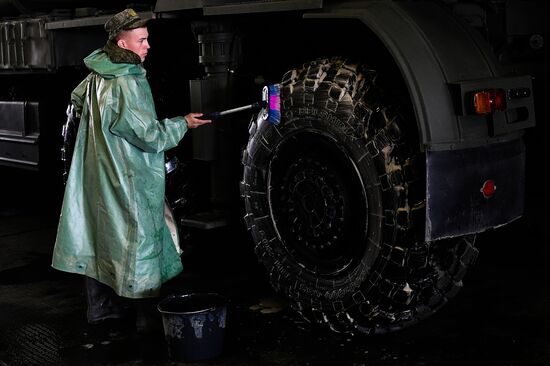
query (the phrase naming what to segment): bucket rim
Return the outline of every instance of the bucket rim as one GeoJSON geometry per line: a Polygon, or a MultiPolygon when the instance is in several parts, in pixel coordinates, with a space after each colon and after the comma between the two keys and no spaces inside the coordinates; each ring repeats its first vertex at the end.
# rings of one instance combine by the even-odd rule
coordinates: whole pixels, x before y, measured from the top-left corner
{"type": "Polygon", "coordinates": [[[221,308],[227,306],[228,298],[218,293],[206,292],[198,292],[200,293],[177,294],[173,294],[166,297],[157,304],[157,309],[160,313],[165,314],[176,314],[174,315],[183,314],[196,314],[208,312],[212,311],[218,308],[221,308]],[[203,309],[194,311],[187,311],[183,312],[171,311],[161,309],[162,305],[164,305],[171,300],[178,298],[188,298],[196,295],[209,296],[216,297],[222,301],[222,305],[213,304],[213,305],[203,309]]]}

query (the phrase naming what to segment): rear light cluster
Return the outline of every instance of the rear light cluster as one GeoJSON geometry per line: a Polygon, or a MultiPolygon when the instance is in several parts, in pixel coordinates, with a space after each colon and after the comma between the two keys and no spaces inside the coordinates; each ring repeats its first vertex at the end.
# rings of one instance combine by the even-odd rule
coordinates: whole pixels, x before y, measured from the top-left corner
{"type": "Polygon", "coordinates": [[[474,109],[475,113],[480,115],[485,114],[492,113],[496,111],[502,111],[506,110],[506,94],[505,90],[501,89],[490,89],[486,90],[478,91],[473,94],[473,99],[474,109]]]}

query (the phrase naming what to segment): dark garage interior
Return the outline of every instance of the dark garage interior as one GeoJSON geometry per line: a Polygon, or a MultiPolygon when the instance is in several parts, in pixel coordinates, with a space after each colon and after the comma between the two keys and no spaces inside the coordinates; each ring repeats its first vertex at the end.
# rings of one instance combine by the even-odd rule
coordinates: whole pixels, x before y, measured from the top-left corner
{"type": "MultiPolygon", "coordinates": [[[[220,294],[226,300],[227,312],[221,353],[203,360],[182,361],[173,358],[162,327],[162,314],[156,310],[154,315],[159,327],[147,333],[132,332],[121,336],[88,324],[86,318],[87,307],[83,276],[56,270],[51,266],[64,190],[62,164],[59,157],[62,140],[60,128],[46,129],[42,121],[41,131],[43,164],[36,170],[0,163],[0,366],[55,365],[267,365],[347,365],[351,366],[368,365],[550,365],[550,292],[548,264],[550,235],[545,226],[550,219],[548,208],[550,196],[546,187],[546,148],[549,117],[547,101],[550,97],[550,70],[548,44],[525,51],[526,44],[510,37],[513,51],[526,56],[518,62],[518,73],[532,71],[536,126],[525,129],[525,205],[522,217],[507,224],[478,233],[475,239],[477,256],[462,281],[460,291],[434,314],[400,330],[379,334],[331,330],[324,324],[315,324],[300,315],[285,296],[275,290],[270,281],[270,274],[257,257],[255,239],[247,226],[245,202],[229,200],[232,208],[221,225],[215,220],[201,226],[189,221],[181,231],[183,272],[163,285],[160,296],[152,301],[154,309],[162,299],[172,296],[207,293],[220,294]]],[[[163,70],[166,48],[159,46],[146,65],[160,116],[178,110],[178,98],[185,99],[185,108],[214,108],[211,101],[200,103],[187,100],[196,97],[186,78],[170,62],[163,70]],[[174,88],[182,79],[187,82],[182,89],[174,88]],[[173,93],[163,91],[163,85],[171,85],[173,93]]],[[[0,75],[10,88],[0,82],[0,101],[12,101],[11,96],[22,89],[34,96],[41,94],[36,85],[49,85],[59,77],[62,91],[75,87],[69,81],[84,75],[82,69],[63,69],[57,74],[40,73],[23,77],[23,86],[17,84],[22,72],[15,72],[1,62],[0,75]]],[[[228,166],[217,167],[209,173],[222,180],[212,183],[210,194],[234,193],[243,176],[241,160],[230,166],[236,169],[225,181],[228,166]]],[[[259,50],[244,66],[254,70],[228,87],[241,88],[239,97],[223,99],[222,107],[256,94],[258,83],[247,89],[246,84],[256,71],[265,51],[259,50]]],[[[221,119],[221,136],[235,138],[238,160],[247,143],[250,114],[229,121],[239,128],[230,131],[221,119]]],[[[488,13],[508,1],[440,1],[447,5],[466,4],[461,10],[482,9],[488,13]]],[[[43,99],[52,103],[46,111],[63,120],[68,96],[48,95],[43,99]]],[[[167,157],[186,155],[208,155],[209,151],[190,146],[190,133],[177,148],[168,152],[167,157]]],[[[282,54],[273,57],[274,63],[294,63],[303,58],[295,53],[287,61],[282,54]]],[[[282,77],[277,69],[265,71],[263,84],[282,77]]],[[[183,64],[193,76],[200,71],[194,57],[183,64]]],[[[233,157],[233,147],[217,135],[222,151],[233,157]]],[[[531,7],[528,1],[509,1],[523,10],[531,7]]],[[[12,11],[13,4],[0,1],[0,11],[12,11]]],[[[150,29],[164,35],[167,30],[153,22],[150,29]]],[[[196,3],[223,7],[223,1],[204,1],[196,3]]],[[[192,173],[203,172],[206,168],[200,162],[192,173]]],[[[298,1],[293,6],[303,6],[319,2],[298,1]]],[[[192,186],[201,198],[206,188],[192,186]]],[[[541,10],[542,17],[549,15],[547,3],[541,10]]],[[[550,34],[546,25],[541,31],[542,37],[550,34]]],[[[31,7],[39,7],[35,2],[21,1],[31,7]]],[[[5,135],[0,122],[0,143],[5,135]]],[[[160,43],[161,39],[151,35],[152,41],[160,43]]],[[[96,1],[97,8],[106,5],[96,1]]],[[[64,120],[54,122],[61,127],[64,120]]],[[[193,8],[190,17],[197,15],[193,8]]]]}

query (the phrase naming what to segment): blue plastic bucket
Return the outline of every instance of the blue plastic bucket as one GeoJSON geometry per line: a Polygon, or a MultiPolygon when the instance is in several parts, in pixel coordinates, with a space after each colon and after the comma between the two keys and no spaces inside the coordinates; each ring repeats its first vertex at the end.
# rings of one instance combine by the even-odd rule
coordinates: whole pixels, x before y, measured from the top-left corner
{"type": "Polygon", "coordinates": [[[162,300],[157,307],[162,316],[165,338],[168,345],[169,358],[174,361],[195,361],[211,359],[216,357],[222,352],[224,343],[227,307],[226,298],[218,294],[210,293],[172,295],[162,300]]]}

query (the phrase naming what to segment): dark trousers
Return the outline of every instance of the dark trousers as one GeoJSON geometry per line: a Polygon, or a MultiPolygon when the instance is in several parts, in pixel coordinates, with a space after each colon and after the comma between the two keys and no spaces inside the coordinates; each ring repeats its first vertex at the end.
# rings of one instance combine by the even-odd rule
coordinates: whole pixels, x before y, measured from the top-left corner
{"type": "Polygon", "coordinates": [[[135,317],[135,311],[129,299],[124,298],[117,295],[112,288],[88,276],[84,276],[87,305],[87,319],[89,324],[97,324],[102,322],[107,319],[124,319],[132,317],[135,317]]]}
{"type": "Polygon", "coordinates": [[[161,323],[161,319],[160,314],[156,309],[157,298],[133,299],[122,297],[116,294],[112,288],[88,276],[84,276],[87,305],[87,319],[89,324],[99,324],[108,319],[119,319],[128,322],[134,323],[138,330],[147,330],[157,328],[161,323]]]}

